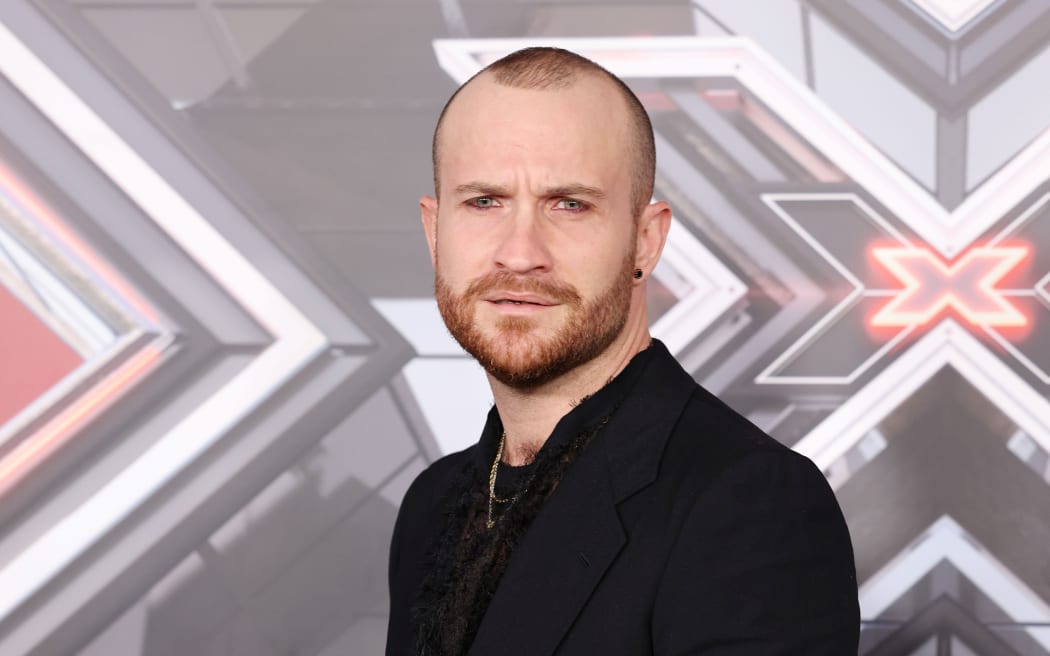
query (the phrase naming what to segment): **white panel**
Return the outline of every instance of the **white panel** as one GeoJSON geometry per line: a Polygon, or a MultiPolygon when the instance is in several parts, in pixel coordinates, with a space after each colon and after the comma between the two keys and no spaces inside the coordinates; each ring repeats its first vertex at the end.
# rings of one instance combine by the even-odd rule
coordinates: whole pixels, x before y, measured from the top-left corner
{"type": "Polygon", "coordinates": [[[737,35],[750,37],[800,80],[806,80],[804,49],[802,37],[801,11],[797,0],[763,0],[760,11],[756,11],[754,3],[737,0],[698,0],[697,4],[737,35]]]}
{"type": "Polygon", "coordinates": [[[954,32],[960,29],[993,4],[994,0],[910,0],[916,5],[939,22],[950,31],[954,32]]]}
{"type": "Polygon", "coordinates": [[[446,454],[461,450],[477,442],[489,411],[493,404],[492,394],[486,377],[480,366],[471,358],[416,358],[405,366],[403,373],[442,453],[446,454]]]}
{"type": "Polygon", "coordinates": [[[811,14],[815,88],[820,97],[875,145],[928,189],[933,189],[936,179],[935,161],[936,145],[936,114],[933,109],[817,16],[811,14]]]}
{"type": "Polygon", "coordinates": [[[1046,129],[1050,121],[1050,95],[1046,92],[1050,71],[1050,47],[1035,57],[973,107],[968,116],[966,183],[968,189],[972,189],[1046,129]]]}
{"type": "Polygon", "coordinates": [[[445,326],[434,299],[416,298],[407,299],[377,298],[371,302],[377,311],[408,341],[420,356],[466,356],[465,352],[452,337],[445,326]]]}

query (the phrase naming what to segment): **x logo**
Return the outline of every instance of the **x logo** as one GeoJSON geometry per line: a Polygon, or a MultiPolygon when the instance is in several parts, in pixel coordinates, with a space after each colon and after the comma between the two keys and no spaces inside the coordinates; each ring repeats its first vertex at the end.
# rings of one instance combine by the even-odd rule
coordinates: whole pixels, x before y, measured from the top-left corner
{"type": "Polygon", "coordinates": [[[950,307],[973,325],[1014,327],[1026,325],[1026,318],[995,286],[1027,256],[1027,249],[1020,247],[974,248],[953,263],[947,264],[926,248],[875,248],[872,255],[904,285],[904,289],[870,320],[873,326],[898,327],[926,324],[950,307]]]}

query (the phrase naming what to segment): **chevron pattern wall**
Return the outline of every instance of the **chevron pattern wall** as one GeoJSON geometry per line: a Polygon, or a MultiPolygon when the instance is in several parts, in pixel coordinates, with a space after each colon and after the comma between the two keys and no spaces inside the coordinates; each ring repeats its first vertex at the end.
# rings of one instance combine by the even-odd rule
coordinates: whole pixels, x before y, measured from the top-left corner
{"type": "Polygon", "coordinates": [[[844,509],[856,549],[864,655],[1050,655],[1050,194],[1050,3],[1035,0],[525,0],[7,0],[0,4],[0,593],[0,654],[115,656],[379,654],[385,641],[387,546],[400,498],[426,464],[475,441],[492,400],[482,373],[445,332],[432,297],[432,275],[415,204],[431,187],[429,139],[440,108],[455,87],[491,60],[525,45],[560,45],[590,57],[629,82],[653,116],[658,154],[656,197],[670,201],[675,217],[664,258],[649,282],[653,329],[698,380],[779,440],[813,459],[827,475],[844,509]]]}

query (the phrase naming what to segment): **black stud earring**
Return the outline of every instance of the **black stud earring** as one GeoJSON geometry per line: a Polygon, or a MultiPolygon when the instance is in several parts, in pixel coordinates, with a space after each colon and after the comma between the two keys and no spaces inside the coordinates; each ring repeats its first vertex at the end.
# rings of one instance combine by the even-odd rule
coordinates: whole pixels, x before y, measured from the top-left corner
{"type": "Polygon", "coordinates": [[[636,268],[633,272],[633,277],[636,279],[640,279],[643,277],[644,273],[642,269],[638,268],[636,268]]]}

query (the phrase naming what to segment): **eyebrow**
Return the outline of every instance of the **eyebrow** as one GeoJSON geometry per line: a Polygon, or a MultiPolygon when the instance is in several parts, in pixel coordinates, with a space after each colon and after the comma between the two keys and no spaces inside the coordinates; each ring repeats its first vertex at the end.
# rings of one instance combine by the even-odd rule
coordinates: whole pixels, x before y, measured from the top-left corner
{"type": "Polygon", "coordinates": [[[598,188],[578,183],[573,183],[566,185],[546,189],[544,195],[548,197],[579,196],[589,196],[596,199],[605,199],[605,192],[598,188]]]}
{"type": "MultiPolygon", "coordinates": [[[[601,189],[580,183],[572,183],[564,185],[547,188],[541,194],[545,197],[587,196],[597,199],[604,199],[606,195],[601,189]]],[[[496,184],[475,181],[456,186],[454,192],[458,195],[476,194],[486,196],[507,197],[512,195],[510,188],[496,184]]]]}
{"type": "Polygon", "coordinates": [[[507,197],[511,194],[509,188],[494,184],[482,182],[471,182],[456,186],[454,190],[455,194],[462,195],[475,194],[485,196],[507,197]]]}

